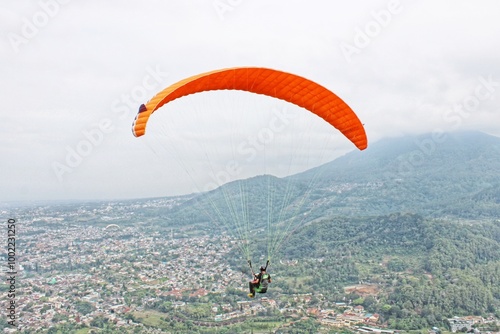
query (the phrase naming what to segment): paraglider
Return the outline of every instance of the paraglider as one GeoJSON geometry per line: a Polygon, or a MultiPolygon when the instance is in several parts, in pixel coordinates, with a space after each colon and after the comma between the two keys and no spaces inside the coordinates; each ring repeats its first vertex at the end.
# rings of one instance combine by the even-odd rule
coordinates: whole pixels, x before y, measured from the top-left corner
{"type": "Polygon", "coordinates": [[[141,106],[132,126],[133,134],[137,137],[144,135],[146,130],[146,126],[151,114],[164,105],[176,99],[191,94],[215,90],[238,90],[275,97],[297,105],[306,109],[322,118],[343,133],[358,149],[363,150],[367,147],[367,137],[363,126],[357,116],[347,104],[335,94],[324,87],[308,79],[292,74],[272,69],[251,67],[239,67],[235,68],[222,69],[196,75],[180,81],[166,88],[157,94],[149,101],[141,106]]]}
{"type": "MultiPolygon", "coordinates": [[[[141,105],[132,125],[132,131],[135,137],[143,136],[146,132],[146,128],[151,115],[163,106],[174,100],[196,93],[221,90],[235,90],[265,95],[294,104],[318,116],[338,130],[360,150],[366,149],[368,144],[364,126],[350,107],[338,96],[326,88],[310,80],[297,75],[267,68],[249,67],[236,67],[216,70],[192,76],[173,84],[159,92],[146,103],[141,105]]],[[[241,184],[235,188],[240,189],[240,194],[235,196],[227,194],[225,190],[221,190],[227,206],[226,210],[217,207],[216,201],[207,198],[213,210],[218,216],[219,222],[231,220],[233,225],[228,227],[229,232],[233,232],[236,238],[252,235],[252,226],[246,199],[242,192],[244,188],[241,184]],[[231,213],[231,218],[227,219],[223,214],[224,210],[231,213]],[[241,206],[241,218],[237,214],[238,204],[241,206]],[[238,197],[240,202],[235,203],[238,197]]],[[[276,219],[269,214],[267,219],[268,231],[272,231],[271,225],[279,223],[284,232],[280,235],[268,236],[267,256],[268,262],[261,269],[260,274],[255,274],[251,266],[248,240],[238,246],[247,258],[254,278],[249,284],[250,293],[247,295],[252,298],[258,293],[265,293],[271,280],[270,276],[267,272],[267,267],[272,254],[277,250],[286,238],[285,234],[293,232],[291,225],[283,224],[285,220],[291,221],[291,217],[285,217],[282,210],[276,219]]],[[[280,206],[283,211],[289,204],[285,196],[280,206]]],[[[273,202],[272,195],[268,194],[268,204],[273,202]]],[[[299,203],[304,203],[305,196],[299,203]]],[[[197,119],[191,121],[196,124],[197,119]]]]}
{"type": "Polygon", "coordinates": [[[247,295],[251,298],[255,298],[255,293],[267,293],[268,285],[272,282],[271,275],[267,273],[267,268],[269,264],[269,259],[265,266],[261,266],[258,274],[254,273],[250,259],[248,262],[253,276],[253,280],[249,282],[249,287],[250,293],[247,295]]]}

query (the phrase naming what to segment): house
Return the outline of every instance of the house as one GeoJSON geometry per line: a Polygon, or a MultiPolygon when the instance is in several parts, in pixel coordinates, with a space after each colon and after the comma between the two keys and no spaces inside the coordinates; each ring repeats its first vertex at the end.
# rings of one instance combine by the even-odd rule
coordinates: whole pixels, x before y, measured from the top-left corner
{"type": "Polygon", "coordinates": [[[377,323],[380,317],[380,315],[376,313],[372,314],[365,314],[365,318],[364,322],[369,324],[372,325],[378,324],[377,323]]]}
{"type": "Polygon", "coordinates": [[[451,331],[454,332],[460,331],[464,328],[466,328],[468,332],[472,330],[472,326],[475,322],[472,320],[468,320],[457,317],[453,317],[455,318],[447,319],[450,325],[451,331]]]}
{"type": "Polygon", "coordinates": [[[307,310],[307,314],[311,315],[312,316],[316,316],[316,317],[320,315],[320,309],[316,308],[308,308],[307,310]]]}
{"type": "Polygon", "coordinates": [[[251,301],[239,301],[237,302],[238,306],[238,309],[241,311],[249,309],[251,305],[251,301]]]}
{"type": "Polygon", "coordinates": [[[364,311],[364,307],[361,305],[357,305],[353,308],[354,312],[359,313],[363,313],[364,311]]]}
{"type": "Polygon", "coordinates": [[[329,316],[325,317],[320,321],[322,325],[334,327],[342,327],[346,324],[344,322],[335,318],[335,317],[334,317],[329,316]]]}
{"type": "Polygon", "coordinates": [[[370,327],[364,326],[360,326],[362,327],[357,327],[357,331],[359,332],[366,333],[371,333],[390,334],[394,334],[395,332],[394,330],[390,330],[386,329],[385,330],[377,328],[370,327]]]}
{"type": "Polygon", "coordinates": [[[324,318],[329,317],[334,318],[336,313],[335,310],[331,309],[322,309],[320,313],[320,317],[324,318]]]}

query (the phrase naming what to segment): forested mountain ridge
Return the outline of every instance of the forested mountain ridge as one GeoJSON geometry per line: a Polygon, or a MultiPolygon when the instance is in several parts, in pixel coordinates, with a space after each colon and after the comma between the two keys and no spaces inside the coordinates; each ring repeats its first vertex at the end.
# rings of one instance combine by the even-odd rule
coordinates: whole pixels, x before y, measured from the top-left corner
{"type": "MultiPolygon", "coordinates": [[[[386,216],[355,218],[338,217],[322,220],[308,224],[291,235],[280,256],[296,260],[296,266],[277,266],[289,279],[284,282],[293,281],[292,277],[304,277],[299,287],[300,291],[321,292],[341,300],[346,294],[342,287],[362,283],[374,286],[377,294],[350,293],[349,298],[356,304],[363,305],[367,311],[381,314],[381,322],[386,322],[391,328],[411,329],[447,326],[446,319],[455,316],[496,314],[500,318],[500,221],[466,223],[454,221],[427,219],[415,214],[393,214],[386,216]]],[[[294,284],[275,284],[285,290],[297,288],[294,284]]]]}
{"type": "Polygon", "coordinates": [[[316,193],[324,199],[320,209],[325,214],[362,215],[387,214],[393,212],[415,212],[437,217],[442,216],[466,217],[471,218],[500,216],[500,138],[477,132],[458,132],[453,134],[410,136],[382,140],[373,144],[365,151],[355,151],[317,168],[292,176],[293,180],[307,180],[316,176],[319,187],[316,193]]]}
{"type": "Polygon", "coordinates": [[[267,175],[231,182],[205,194],[200,194],[165,214],[182,224],[192,222],[204,222],[216,220],[230,221],[249,213],[252,223],[261,226],[269,219],[269,214],[274,217],[308,216],[300,219],[306,221],[329,216],[364,216],[383,215],[399,212],[411,212],[434,217],[451,217],[473,219],[500,217],[500,138],[477,132],[460,132],[452,134],[411,136],[386,139],[372,144],[364,151],[354,151],[331,162],[305,172],[282,179],[267,175]]]}

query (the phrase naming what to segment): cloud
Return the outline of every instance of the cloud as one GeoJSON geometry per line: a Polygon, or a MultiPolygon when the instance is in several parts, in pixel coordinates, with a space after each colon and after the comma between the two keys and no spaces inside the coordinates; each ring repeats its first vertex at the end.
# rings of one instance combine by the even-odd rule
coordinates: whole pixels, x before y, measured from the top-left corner
{"type": "MultiPolygon", "coordinates": [[[[394,0],[363,1],[352,4],[323,1],[232,1],[222,0],[158,1],[99,1],[40,0],[32,2],[5,2],[0,7],[1,48],[0,61],[3,120],[0,124],[0,152],[3,158],[0,165],[6,179],[0,200],[29,199],[104,198],[165,195],[186,192],[193,188],[182,165],[190,167],[193,174],[198,167],[199,182],[207,182],[206,164],[197,164],[202,150],[210,144],[218,148],[211,164],[221,169],[234,156],[230,148],[220,148],[229,136],[232,144],[240,144],[263,129],[276,104],[251,95],[222,101],[213,95],[189,98],[169,105],[169,112],[190,115],[186,110],[191,110],[212,132],[193,127],[189,117],[175,120],[178,127],[165,127],[167,113],[158,116],[148,129],[151,135],[147,140],[135,139],[130,132],[130,124],[139,105],[163,87],[196,73],[232,66],[259,66],[275,68],[305,76],[329,88],[347,101],[365,124],[370,142],[389,136],[427,132],[436,129],[475,129],[498,134],[499,114],[499,52],[500,28],[497,16],[500,4],[494,0],[445,2],[394,0]],[[68,152],[79,150],[86,155],[60,179],[54,171],[54,162],[67,165],[68,152]],[[181,158],[190,163],[179,164],[167,143],[189,148],[181,158]],[[231,107],[251,111],[260,108],[265,112],[232,118],[231,107]],[[144,80],[156,69],[164,74],[145,89],[144,80]],[[100,137],[96,132],[107,120],[111,129],[100,137]],[[243,133],[235,121],[246,121],[248,133],[243,133]],[[209,126],[205,117],[211,114],[219,121],[209,126]],[[356,49],[348,58],[344,49],[347,44],[356,49]],[[490,80],[492,91],[485,89],[482,80],[490,80]],[[463,112],[455,108],[463,104],[463,112]]],[[[273,149],[264,158],[277,174],[285,174],[289,164],[284,157],[291,152],[284,143],[297,145],[297,137],[310,144],[323,143],[328,131],[319,124],[305,121],[275,136],[273,149]],[[307,122],[316,131],[305,131],[307,122]]],[[[299,169],[339,156],[352,148],[336,133],[331,136],[335,148],[326,155],[323,148],[312,150],[300,145],[295,150],[302,158],[292,162],[299,169]]],[[[248,175],[262,172],[262,160],[255,158],[248,166],[248,175]]]]}

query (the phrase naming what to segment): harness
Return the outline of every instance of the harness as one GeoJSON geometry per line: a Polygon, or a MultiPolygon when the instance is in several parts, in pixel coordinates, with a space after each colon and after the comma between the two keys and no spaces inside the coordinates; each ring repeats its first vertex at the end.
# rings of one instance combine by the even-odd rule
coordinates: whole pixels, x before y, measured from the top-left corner
{"type": "MultiPolygon", "coordinates": [[[[260,276],[259,286],[255,287],[255,292],[260,293],[265,293],[267,290],[268,286],[268,282],[270,275],[267,273],[264,274],[260,276]]],[[[252,272],[252,273],[255,277],[255,274],[253,270],[252,265],[250,260],[248,260],[248,263],[252,272]]],[[[269,264],[269,259],[266,263],[265,269],[266,271],[269,264]]]]}

